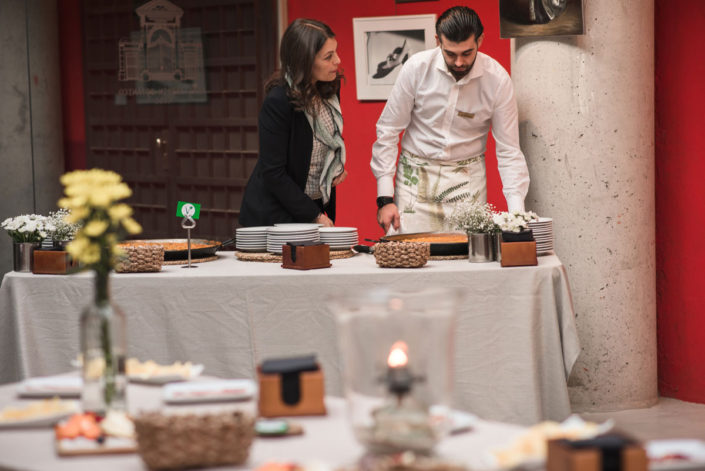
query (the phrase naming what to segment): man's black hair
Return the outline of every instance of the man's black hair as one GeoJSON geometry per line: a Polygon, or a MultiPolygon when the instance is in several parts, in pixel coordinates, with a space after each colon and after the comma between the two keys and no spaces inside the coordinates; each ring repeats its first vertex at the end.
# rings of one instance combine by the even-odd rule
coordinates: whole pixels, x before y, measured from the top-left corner
{"type": "Polygon", "coordinates": [[[436,23],[436,33],[440,41],[444,37],[450,41],[458,43],[467,40],[473,35],[476,41],[483,33],[484,29],[479,17],[475,11],[465,6],[456,6],[447,10],[441,14],[436,23]]]}

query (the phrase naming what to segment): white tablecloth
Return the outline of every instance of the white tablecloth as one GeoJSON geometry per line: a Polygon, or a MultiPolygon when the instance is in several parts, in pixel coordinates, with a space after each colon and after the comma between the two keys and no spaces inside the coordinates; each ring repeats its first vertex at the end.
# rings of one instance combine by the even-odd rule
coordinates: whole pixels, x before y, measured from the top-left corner
{"type": "MultiPolygon", "coordinates": [[[[544,419],[563,420],[570,412],[567,378],[580,351],[570,293],[564,269],[556,255],[540,257],[538,267],[501,268],[498,263],[470,263],[466,260],[431,261],[421,269],[380,269],[369,254],[332,261],[332,268],[306,271],[282,269],[278,263],[241,262],[230,253],[222,252],[217,261],[200,264],[194,270],[166,265],[161,273],[117,274],[111,276],[112,299],[128,316],[128,355],[165,363],[188,360],[205,364],[207,374],[225,377],[254,377],[254,366],[264,358],[316,352],[325,372],[327,394],[342,395],[340,364],[334,318],[324,304],[332,295],[351,290],[362,292],[380,286],[410,291],[439,286],[459,288],[467,295],[457,322],[455,406],[488,419],[529,425],[544,419]]],[[[87,273],[69,276],[39,275],[12,272],[5,275],[0,292],[0,383],[68,371],[78,352],[79,316],[82,307],[90,302],[93,282],[87,273]]]]}
{"type": "MultiPolygon", "coordinates": [[[[315,417],[295,417],[290,419],[304,427],[304,435],[281,438],[256,439],[251,449],[249,460],[244,467],[216,469],[253,469],[269,462],[323,463],[331,469],[352,464],[364,451],[355,439],[348,421],[344,402],[341,398],[326,397],[327,416],[315,417]]],[[[143,471],[147,469],[137,454],[75,457],[60,458],[54,451],[54,430],[46,427],[36,429],[0,429],[0,469],[16,469],[36,471],[113,471],[143,471]]],[[[447,437],[435,449],[442,458],[465,464],[475,469],[487,469],[487,455],[491,450],[505,447],[526,430],[520,426],[480,420],[473,424],[473,431],[447,437]]],[[[134,416],[142,411],[157,410],[181,413],[239,409],[254,414],[255,402],[170,406],[162,404],[160,387],[131,384],[128,388],[128,400],[130,411],[134,416]]],[[[21,405],[28,401],[15,398],[16,384],[0,386],[0,409],[8,405],[21,405]]]]}

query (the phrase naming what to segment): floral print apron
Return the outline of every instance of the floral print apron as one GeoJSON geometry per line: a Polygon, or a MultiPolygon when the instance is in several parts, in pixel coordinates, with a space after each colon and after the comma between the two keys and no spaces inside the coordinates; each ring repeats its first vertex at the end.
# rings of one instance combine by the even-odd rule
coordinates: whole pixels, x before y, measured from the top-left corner
{"type": "Polygon", "coordinates": [[[446,222],[456,204],[462,201],[472,200],[487,203],[486,171],[484,153],[464,160],[452,162],[426,159],[402,149],[397,168],[395,188],[395,201],[400,214],[401,226],[398,232],[407,233],[448,231],[456,230],[446,222]]]}

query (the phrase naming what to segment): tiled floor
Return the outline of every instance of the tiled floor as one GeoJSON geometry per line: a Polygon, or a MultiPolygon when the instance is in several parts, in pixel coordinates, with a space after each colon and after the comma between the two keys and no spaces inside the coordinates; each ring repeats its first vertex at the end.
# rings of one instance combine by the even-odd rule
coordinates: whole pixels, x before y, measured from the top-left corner
{"type": "Polygon", "coordinates": [[[579,414],[586,420],[601,422],[612,417],[616,423],[616,427],[641,440],[663,439],[670,438],[696,438],[705,441],[705,404],[698,404],[686,402],[670,398],[660,398],[658,404],[650,408],[625,410],[616,412],[598,413],[585,413],[579,414]]]}

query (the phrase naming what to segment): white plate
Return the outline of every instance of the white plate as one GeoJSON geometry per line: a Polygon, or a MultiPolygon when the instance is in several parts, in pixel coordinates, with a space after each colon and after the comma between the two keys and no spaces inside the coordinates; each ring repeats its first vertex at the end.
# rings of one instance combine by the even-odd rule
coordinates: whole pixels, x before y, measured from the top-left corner
{"type": "Polygon", "coordinates": [[[705,468],[705,442],[693,439],[671,439],[669,440],[656,440],[648,441],[645,445],[648,457],[650,461],[649,470],[677,470],[700,469],[705,468]],[[681,460],[662,460],[669,455],[679,455],[688,458],[681,460]]]}
{"type": "Polygon", "coordinates": [[[272,233],[268,234],[267,241],[270,242],[274,240],[320,240],[320,235],[316,232],[312,232],[310,233],[300,233],[274,234],[272,233]]]}
{"type": "Polygon", "coordinates": [[[266,233],[266,232],[271,226],[256,226],[254,227],[247,227],[237,228],[236,230],[236,234],[241,233],[266,233]]]}
{"type": "MultiPolygon", "coordinates": [[[[79,412],[79,407],[77,401],[67,401],[71,409],[64,411],[51,413],[43,415],[38,415],[31,418],[16,420],[0,420],[0,429],[7,428],[14,428],[45,427],[52,426],[67,417],[79,412]]],[[[28,404],[24,404],[25,408],[28,404]]]]}
{"type": "Polygon", "coordinates": [[[337,235],[321,234],[320,239],[323,240],[357,240],[358,238],[359,237],[355,234],[351,235],[337,235]]]}
{"type": "Polygon", "coordinates": [[[80,397],[83,384],[82,378],[78,376],[56,376],[52,377],[43,377],[29,378],[18,385],[17,392],[20,397],[80,397]]]}
{"type": "Polygon", "coordinates": [[[453,410],[451,413],[451,417],[452,423],[450,433],[453,434],[460,433],[468,431],[477,426],[479,419],[478,417],[472,414],[465,412],[457,410],[453,410]]]}
{"type": "Polygon", "coordinates": [[[348,233],[357,232],[357,228],[353,227],[321,227],[320,229],[319,227],[319,232],[324,233],[348,233]]]}
{"type": "Polygon", "coordinates": [[[324,225],[316,223],[307,224],[303,223],[283,223],[281,224],[276,224],[272,227],[268,228],[268,232],[297,232],[305,230],[307,231],[312,230],[316,231],[324,225]]]}
{"type": "Polygon", "coordinates": [[[296,230],[301,229],[318,229],[319,227],[323,227],[323,224],[316,222],[307,223],[303,222],[281,222],[273,226],[275,227],[281,227],[287,229],[292,229],[296,230]]]}
{"type": "Polygon", "coordinates": [[[444,420],[447,416],[450,420],[450,428],[449,433],[454,434],[465,432],[470,430],[479,423],[479,418],[473,414],[458,410],[452,409],[448,416],[448,408],[444,406],[434,405],[429,410],[432,419],[437,420],[444,420]]]}
{"type": "Polygon", "coordinates": [[[129,375],[127,379],[131,382],[147,384],[155,384],[160,385],[175,382],[186,381],[200,376],[204,369],[204,365],[200,364],[194,364],[196,365],[191,365],[189,377],[175,374],[161,375],[129,375]]]}
{"type": "Polygon", "coordinates": [[[321,239],[317,233],[315,234],[308,234],[300,235],[296,234],[288,235],[282,235],[274,236],[270,235],[267,240],[268,244],[275,241],[317,241],[321,239]]]}
{"type": "Polygon", "coordinates": [[[203,402],[244,400],[252,398],[257,393],[257,386],[253,380],[245,379],[233,380],[199,381],[195,382],[168,384],[163,389],[163,400],[168,403],[186,403],[203,402]]]}

